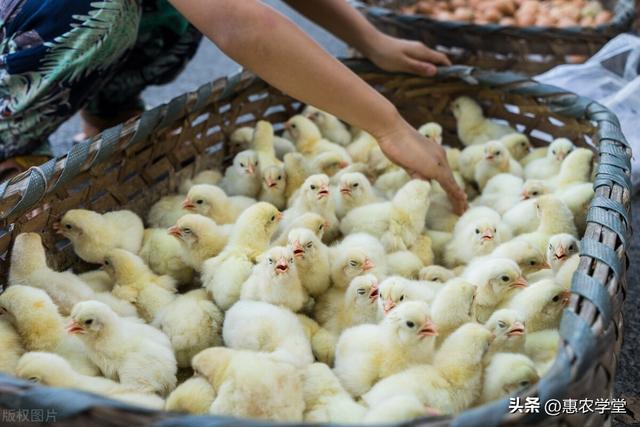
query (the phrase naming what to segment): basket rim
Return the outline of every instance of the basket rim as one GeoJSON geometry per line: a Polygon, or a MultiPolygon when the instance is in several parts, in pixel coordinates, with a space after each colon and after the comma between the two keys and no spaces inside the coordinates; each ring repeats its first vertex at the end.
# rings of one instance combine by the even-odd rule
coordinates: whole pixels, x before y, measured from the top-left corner
{"type": "Polygon", "coordinates": [[[522,36],[528,38],[546,36],[568,38],[576,38],[588,36],[612,37],[631,29],[636,14],[634,0],[619,0],[612,20],[608,23],[595,26],[576,26],[566,27],[532,26],[520,27],[511,25],[466,23],[461,21],[446,21],[438,20],[422,14],[405,14],[387,7],[368,4],[366,0],[347,0],[354,6],[368,16],[393,20],[405,25],[427,24],[435,29],[467,31],[482,34],[508,34],[512,36],[522,36]]]}
{"type": "MultiPolygon", "coordinates": [[[[242,70],[230,76],[223,77],[146,112],[136,119],[109,129],[93,139],[80,143],[67,154],[28,171],[0,185],[0,200],[22,194],[12,210],[2,215],[2,219],[17,216],[36,205],[45,195],[54,191],[58,186],[93,166],[96,161],[143,140],[153,132],[210,104],[229,98],[239,90],[257,82],[266,83],[251,73],[242,70]],[[115,145],[114,136],[127,140],[125,147],[115,145]],[[95,156],[88,167],[85,161],[88,153],[95,156]],[[76,159],[79,152],[85,153],[85,159],[76,159]],[[58,179],[53,185],[49,185],[57,175],[58,179]],[[79,166],[84,161],[84,170],[79,166]]],[[[631,151],[615,114],[597,102],[554,86],[539,83],[529,77],[514,73],[487,71],[467,66],[453,66],[439,69],[436,80],[454,78],[472,86],[480,86],[536,98],[552,112],[564,116],[589,120],[597,126],[596,140],[599,154],[603,156],[598,165],[594,188],[601,186],[617,187],[627,194],[631,191],[629,179],[631,151]],[[612,158],[608,161],[603,160],[605,155],[612,158]]],[[[35,408],[41,400],[71,417],[97,408],[109,407],[164,420],[161,425],[183,425],[180,420],[187,419],[197,425],[226,418],[215,416],[187,416],[175,413],[142,409],[75,390],[65,390],[35,385],[6,375],[0,375],[0,407],[35,408]]],[[[589,363],[602,356],[607,349],[597,345],[596,340],[604,334],[604,329],[594,333],[591,325],[571,306],[564,310],[559,333],[572,353],[560,346],[553,366],[537,384],[521,396],[537,396],[542,400],[565,395],[567,387],[589,367],[589,363]]],[[[586,219],[590,223],[602,225],[618,234],[622,250],[621,254],[596,241],[588,240],[591,249],[584,250],[581,243],[580,256],[602,262],[609,267],[609,276],[616,272],[616,280],[623,281],[627,270],[620,271],[620,257],[626,257],[631,229],[629,207],[605,197],[596,197],[588,209],[606,208],[613,212],[607,223],[594,217],[586,219]]],[[[419,418],[403,424],[411,426],[441,420],[457,426],[476,425],[497,425],[507,417],[508,397],[451,416],[419,418]]],[[[594,282],[596,291],[606,289],[607,284],[594,279],[581,264],[573,278],[572,292],[579,300],[592,302],[604,318],[611,320],[612,299],[607,292],[585,291],[584,282],[594,282]]],[[[381,71],[368,61],[350,59],[343,62],[356,72],[398,76],[402,74],[381,71]]],[[[526,414],[517,420],[522,423],[540,421],[540,414],[526,414]]],[[[271,422],[250,421],[255,425],[275,425],[271,422]]]]}

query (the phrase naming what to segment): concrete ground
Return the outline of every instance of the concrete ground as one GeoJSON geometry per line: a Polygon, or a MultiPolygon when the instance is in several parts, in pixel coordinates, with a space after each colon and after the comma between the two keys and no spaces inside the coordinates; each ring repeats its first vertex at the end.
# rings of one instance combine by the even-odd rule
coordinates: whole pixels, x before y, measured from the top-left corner
{"type": "MultiPolygon", "coordinates": [[[[636,261],[640,255],[640,248],[638,239],[634,237],[630,253],[631,265],[629,271],[629,279],[625,310],[625,340],[620,357],[616,379],[615,395],[637,399],[640,395],[640,335],[640,312],[635,304],[640,300],[640,265],[636,261]]],[[[192,90],[209,81],[236,71],[240,67],[225,56],[209,40],[204,40],[196,56],[177,80],[168,85],[148,88],[143,95],[146,103],[151,107],[168,101],[174,97],[192,90]]],[[[334,55],[343,56],[347,53],[346,46],[326,32],[295,13],[277,0],[265,0],[291,17],[334,55]]],[[[75,117],[59,129],[52,137],[52,143],[57,154],[64,153],[70,148],[73,135],[79,131],[79,119],[75,117]]],[[[640,407],[636,401],[634,407],[629,408],[635,412],[635,416],[616,419],[618,425],[626,425],[625,423],[640,423],[640,407]]],[[[636,198],[633,204],[634,230],[640,229],[640,200],[636,198]]]]}

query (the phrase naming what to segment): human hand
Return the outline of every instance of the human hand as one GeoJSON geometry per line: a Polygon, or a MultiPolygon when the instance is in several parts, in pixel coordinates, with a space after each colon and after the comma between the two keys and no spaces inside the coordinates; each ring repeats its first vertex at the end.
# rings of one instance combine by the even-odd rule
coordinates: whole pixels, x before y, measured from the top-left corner
{"type": "Polygon", "coordinates": [[[392,37],[382,33],[379,33],[370,39],[367,47],[363,54],[369,58],[372,62],[382,69],[391,72],[405,72],[425,76],[432,76],[436,74],[438,65],[450,66],[451,62],[444,54],[429,48],[421,42],[408,40],[392,37]]]}
{"type": "Polygon", "coordinates": [[[438,144],[425,138],[402,119],[399,119],[397,128],[376,136],[382,150],[391,161],[407,169],[413,177],[429,180],[433,179],[439,182],[442,187],[447,193],[455,214],[462,215],[468,207],[466,193],[457,185],[447,161],[445,150],[438,144]]]}

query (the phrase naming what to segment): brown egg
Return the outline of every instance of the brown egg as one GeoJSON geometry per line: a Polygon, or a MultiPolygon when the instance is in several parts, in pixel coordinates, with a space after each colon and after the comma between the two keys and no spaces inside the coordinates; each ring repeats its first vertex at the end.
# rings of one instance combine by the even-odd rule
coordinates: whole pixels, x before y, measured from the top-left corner
{"type": "Polygon", "coordinates": [[[455,20],[457,20],[467,22],[472,21],[474,17],[474,13],[472,9],[467,7],[460,7],[453,12],[453,16],[455,20]]]}
{"type": "Polygon", "coordinates": [[[594,24],[597,25],[601,25],[607,23],[611,20],[612,16],[611,12],[607,10],[603,10],[597,14],[594,20],[594,24]]]}
{"type": "Polygon", "coordinates": [[[588,16],[581,18],[580,23],[581,26],[590,27],[588,26],[593,26],[595,22],[594,18],[589,16],[588,16]]]}
{"type": "Polygon", "coordinates": [[[438,9],[445,11],[450,10],[450,4],[446,1],[438,1],[435,3],[438,9]]]}
{"type": "Polygon", "coordinates": [[[535,24],[537,26],[545,27],[549,27],[554,26],[555,22],[553,19],[552,19],[547,15],[540,14],[536,19],[535,24]]]}
{"type": "Polygon", "coordinates": [[[484,17],[487,20],[492,23],[498,23],[503,16],[501,12],[494,6],[489,8],[485,10],[484,17]]]}
{"type": "Polygon", "coordinates": [[[434,9],[434,4],[429,1],[419,1],[416,6],[416,10],[420,13],[427,15],[429,15],[433,13],[434,9]]]}
{"type": "Polygon", "coordinates": [[[577,64],[584,63],[588,58],[588,56],[584,55],[567,55],[566,59],[568,63],[577,64]]]}
{"type": "Polygon", "coordinates": [[[557,25],[559,27],[563,28],[567,27],[576,26],[577,24],[576,20],[573,19],[565,16],[558,20],[557,25]]]}
{"type": "Polygon", "coordinates": [[[452,15],[450,12],[442,10],[440,10],[434,14],[434,17],[438,20],[444,21],[448,21],[452,19],[452,15]]]}
{"type": "Polygon", "coordinates": [[[496,0],[495,4],[499,11],[504,15],[508,16],[512,16],[515,12],[516,8],[515,3],[511,0],[496,0]]]}
{"type": "Polygon", "coordinates": [[[536,20],[535,16],[531,15],[517,15],[515,18],[518,26],[524,27],[531,26],[535,24],[536,20]]]}
{"type": "Polygon", "coordinates": [[[510,17],[504,17],[499,21],[500,25],[507,26],[513,26],[517,25],[517,21],[514,18],[510,17]]]}
{"type": "Polygon", "coordinates": [[[522,9],[531,10],[535,15],[540,7],[540,3],[536,0],[525,0],[521,6],[521,11],[522,9]]]}
{"type": "Polygon", "coordinates": [[[580,17],[580,9],[571,4],[568,4],[561,7],[561,11],[562,11],[564,17],[570,18],[573,22],[577,23],[580,17]]]}
{"type": "Polygon", "coordinates": [[[463,8],[467,7],[467,1],[465,0],[451,0],[450,3],[452,8],[454,12],[459,8],[463,8]]]}

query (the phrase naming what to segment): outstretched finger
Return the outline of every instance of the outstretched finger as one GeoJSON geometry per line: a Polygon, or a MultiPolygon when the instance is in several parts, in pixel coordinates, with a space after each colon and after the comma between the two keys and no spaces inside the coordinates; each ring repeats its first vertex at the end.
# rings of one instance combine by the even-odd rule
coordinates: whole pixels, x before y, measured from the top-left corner
{"type": "Polygon", "coordinates": [[[411,72],[415,74],[429,77],[434,76],[437,72],[437,67],[431,63],[412,59],[408,58],[407,63],[409,67],[411,72]]]}
{"type": "Polygon", "coordinates": [[[412,58],[420,60],[429,62],[435,64],[447,66],[452,66],[451,62],[448,57],[444,54],[430,48],[423,44],[418,42],[412,47],[408,53],[412,58]]]}
{"type": "Polygon", "coordinates": [[[449,174],[439,176],[437,180],[445,191],[446,192],[451,203],[454,211],[458,215],[462,215],[468,208],[467,194],[459,187],[452,174],[448,173],[449,174]]]}

